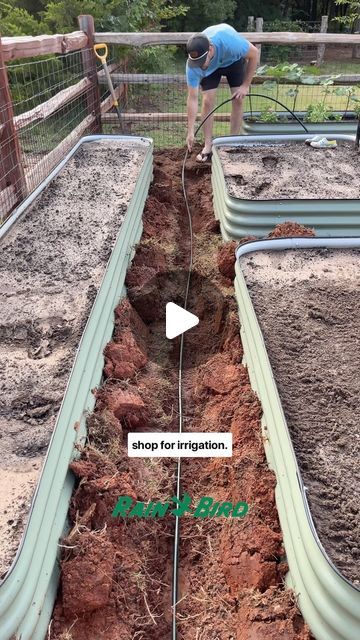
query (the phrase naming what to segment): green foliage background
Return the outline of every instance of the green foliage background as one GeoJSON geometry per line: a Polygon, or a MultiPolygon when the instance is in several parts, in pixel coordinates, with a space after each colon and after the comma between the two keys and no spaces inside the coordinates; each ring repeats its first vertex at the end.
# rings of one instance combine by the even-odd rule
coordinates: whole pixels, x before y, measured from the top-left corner
{"type": "Polygon", "coordinates": [[[227,21],[240,30],[246,29],[248,15],[261,16],[267,21],[291,22],[320,20],[322,15],[329,15],[332,30],[358,30],[360,18],[360,0],[269,0],[265,3],[260,0],[178,0],[0,0],[0,26],[2,36],[35,35],[46,30],[51,33],[77,30],[77,16],[81,14],[90,14],[94,16],[97,30],[145,31],[162,29],[169,30],[199,31],[212,24],[227,21]]]}

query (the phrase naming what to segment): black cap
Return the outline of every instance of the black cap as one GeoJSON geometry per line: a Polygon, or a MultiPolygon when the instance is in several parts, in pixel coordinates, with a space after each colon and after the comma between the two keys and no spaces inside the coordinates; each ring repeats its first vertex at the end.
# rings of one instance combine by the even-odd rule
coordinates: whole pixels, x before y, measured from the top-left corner
{"type": "Polygon", "coordinates": [[[210,41],[207,36],[202,33],[197,33],[190,37],[187,43],[186,48],[188,55],[188,63],[189,67],[199,67],[203,65],[205,61],[207,55],[209,51],[210,41]]]}

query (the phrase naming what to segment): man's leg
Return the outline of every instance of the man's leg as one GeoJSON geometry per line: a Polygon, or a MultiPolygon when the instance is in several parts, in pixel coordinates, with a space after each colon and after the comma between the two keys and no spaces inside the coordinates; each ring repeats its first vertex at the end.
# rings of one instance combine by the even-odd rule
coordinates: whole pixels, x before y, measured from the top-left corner
{"type": "MultiPolygon", "coordinates": [[[[206,117],[209,112],[213,109],[215,105],[216,94],[217,88],[203,91],[202,102],[201,121],[206,117]]],[[[213,121],[214,119],[212,114],[206,121],[203,126],[204,136],[205,142],[204,147],[202,153],[207,154],[211,152],[212,145],[212,141],[213,121]]],[[[200,156],[196,157],[201,160],[200,156]]]]}
{"type": "MultiPolygon", "coordinates": [[[[243,114],[243,100],[235,99],[232,102],[232,107],[230,119],[230,135],[239,135],[242,122],[243,114]]],[[[232,96],[240,87],[230,87],[231,92],[232,96]]]]}

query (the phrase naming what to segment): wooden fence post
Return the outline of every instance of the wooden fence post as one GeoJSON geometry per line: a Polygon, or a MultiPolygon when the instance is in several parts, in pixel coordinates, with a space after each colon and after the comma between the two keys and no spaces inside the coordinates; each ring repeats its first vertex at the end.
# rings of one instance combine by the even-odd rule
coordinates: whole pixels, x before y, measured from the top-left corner
{"type": "MultiPolygon", "coordinates": [[[[258,32],[263,32],[263,18],[261,17],[255,19],[255,31],[258,32]]],[[[260,44],[258,45],[254,45],[258,48],[259,54],[259,59],[258,63],[261,64],[261,45],[260,44]]]]}
{"type": "Polygon", "coordinates": [[[248,16],[248,20],[247,31],[250,32],[254,31],[254,16],[248,16]]]}
{"type": "Polygon", "coordinates": [[[94,128],[95,132],[101,133],[101,117],[100,96],[97,73],[95,57],[93,50],[95,29],[94,26],[94,18],[90,15],[80,15],[78,18],[79,29],[85,32],[88,38],[87,48],[81,50],[83,68],[85,77],[89,78],[91,82],[91,88],[86,92],[87,106],[87,115],[95,115],[94,128]]]}
{"type": "Polygon", "coordinates": [[[12,100],[9,86],[7,70],[5,64],[2,50],[1,37],[0,38],[0,143],[0,190],[12,186],[16,197],[16,202],[20,202],[27,196],[27,190],[18,137],[14,123],[14,117],[12,100]]]}
{"type": "MultiPolygon", "coordinates": [[[[324,44],[320,44],[319,46],[318,44],[317,55],[317,60],[316,62],[317,66],[323,65],[324,61],[325,49],[326,45],[324,44]]],[[[322,16],[321,21],[320,33],[326,33],[328,29],[328,16],[326,15],[327,16],[322,16]]]]}
{"type": "MultiPolygon", "coordinates": [[[[355,59],[359,59],[360,57],[360,45],[356,45],[353,47],[352,54],[352,58],[355,59]]],[[[355,21],[353,29],[355,34],[360,34],[360,15],[355,21]]]]}

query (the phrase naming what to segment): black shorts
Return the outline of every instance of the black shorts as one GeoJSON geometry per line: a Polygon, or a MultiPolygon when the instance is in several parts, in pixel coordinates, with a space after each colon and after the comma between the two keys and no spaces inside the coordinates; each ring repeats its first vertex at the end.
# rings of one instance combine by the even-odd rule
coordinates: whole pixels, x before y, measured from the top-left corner
{"type": "Polygon", "coordinates": [[[208,76],[202,79],[200,85],[203,91],[205,91],[217,88],[220,82],[222,75],[226,77],[230,87],[239,87],[243,83],[245,72],[246,61],[243,58],[226,67],[220,67],[208,76]]]}

